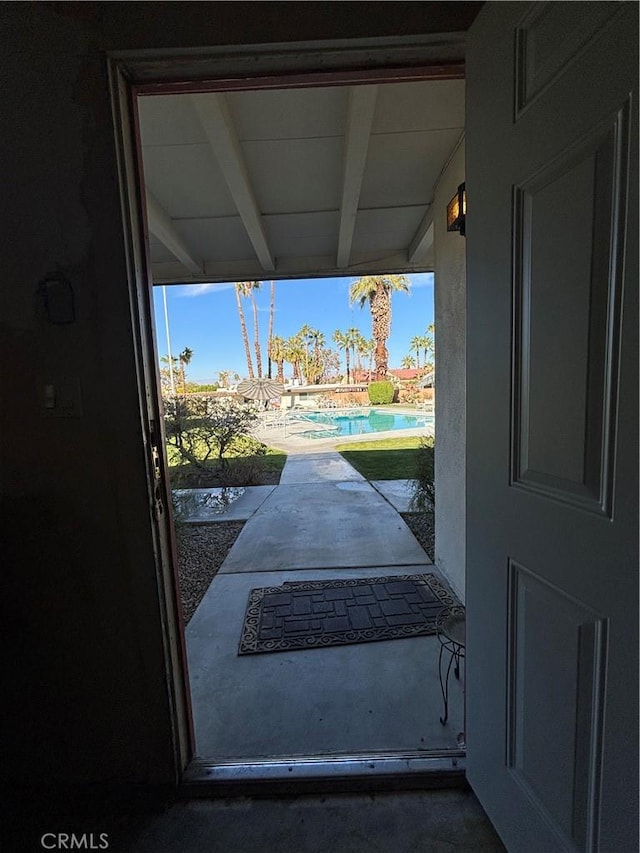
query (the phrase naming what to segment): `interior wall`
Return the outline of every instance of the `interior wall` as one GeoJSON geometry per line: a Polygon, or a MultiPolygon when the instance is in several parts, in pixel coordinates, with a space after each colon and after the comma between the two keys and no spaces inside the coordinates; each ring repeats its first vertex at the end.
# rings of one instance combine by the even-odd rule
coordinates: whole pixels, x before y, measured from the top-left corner
{"type": "Polygon", "coordinates": [[[465,499],[466,477],[465,469],[466,427],[465,403],[466,385],[466,268],[465,239],[457,232],[446,232],[446,207],[465,177],[465,147],[462,141],[439,180],[434,199],[435,306],[436,345],[435,352],[436,398],[435,507],[435,562],[461,600],[465,601],[465,499]]]}
{"type": "Polygon", "coordinates": [[[0,140],[2,177],[4,266],[0,287],[2,486],[5,657],[3,775],[16,782],[68,782],[173,782],[175,771],[147,493],[106,60],[106,50],[185,48],[196,46],[464,31],[477,11],[475,4],[381,3],[375,15],[362,15],[362,3],[286,3],[248,3],[3,3],[0,37],[4,85],[0,103],[3,131],[0,140]],[[68,325],[50,325],[37,298],[38,281],[60,266],[75,291],[76,321],[68,325]],[[80,417],[44,418],[39,400],[44,385],[70,375],[80,382],[82,413],[80,417]]]}
{"type": "Polygon", "coordinates": [[[87,22],[59,4],[55,12],[51,4],[4,4],[1,48],[3,70],[2,127],[0,150],[3,177],[2,376],[2,556],[5,591],[2,616],[6,655],[3,726],[9,750],[2,771],[15,781],[75,783],[99,780],[160,782],[171,778],[173,764],[155,572],[151,540],[120,210],[105,62],[92,45],[96,37],[87,22]],[[75,297],[75,323],[51,325],[38,296],[38,282],[59,267],[71,282],[75,297]],[[41,405],[43,387],[72,376],[80,385],[81,415],[72,417],[46,417],[41,405]]]}

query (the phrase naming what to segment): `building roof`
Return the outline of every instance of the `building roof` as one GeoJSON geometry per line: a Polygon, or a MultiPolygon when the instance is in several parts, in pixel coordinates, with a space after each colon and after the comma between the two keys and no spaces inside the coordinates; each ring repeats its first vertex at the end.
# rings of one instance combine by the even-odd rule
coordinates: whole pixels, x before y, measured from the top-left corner
{"type": "Polygon", "coordinates": [[[389,369],[388,373],[394,375],[397,379],[404,380],[410,380],[415,379],[421,376],[423,372],[423,369],[414,368],[402,368],[398,369],[389,369]]]}

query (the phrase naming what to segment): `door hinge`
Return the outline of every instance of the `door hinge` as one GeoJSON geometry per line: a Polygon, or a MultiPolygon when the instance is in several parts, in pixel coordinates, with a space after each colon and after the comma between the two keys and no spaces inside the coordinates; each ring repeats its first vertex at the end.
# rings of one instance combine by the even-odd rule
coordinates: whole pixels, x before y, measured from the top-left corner
{"type": "Polygon", "coordinates": [[[157,426],[153,419],[150,423],[150,445],[153,481],[153,507],[156,518],[159,519],[163,516],[165,509],[164,505],[163,484],[161,470],[160,448],[159,447],[157,426]]]}

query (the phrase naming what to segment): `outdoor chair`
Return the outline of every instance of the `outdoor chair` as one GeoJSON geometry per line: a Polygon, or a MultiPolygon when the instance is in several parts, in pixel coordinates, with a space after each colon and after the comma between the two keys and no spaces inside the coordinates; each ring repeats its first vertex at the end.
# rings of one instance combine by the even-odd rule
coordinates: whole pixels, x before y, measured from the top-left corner
{"type": "Polygon", "coordinates": [[[286,415],[286,412],[276,411],[266,411],[261,420],[261,426],[265,429],[283,426],[286,415]]]}
{"type": "Polygon", "coordinates": [[[335,400],[332,399],[325,395],[322,395],[318,400],[318,405],[317,403],[318,408],[322,409],[335,408],[336,406],[335,400]]]}

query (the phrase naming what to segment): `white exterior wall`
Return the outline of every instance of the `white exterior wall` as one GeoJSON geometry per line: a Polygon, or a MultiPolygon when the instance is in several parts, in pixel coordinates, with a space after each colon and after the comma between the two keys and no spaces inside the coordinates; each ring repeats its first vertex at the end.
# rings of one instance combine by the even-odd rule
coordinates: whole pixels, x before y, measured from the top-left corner
{"type": "Polygon", "coordinates": [[[435,268],[436,388],[435,518],[436,542],[435,563],[463,602],[465,591],[465,486],[466,427],[465,406],[466,380],[466,274],[465,239],[456,232],[446,232],[446,207],[465,177],[465,149],[462,141],[442,176],[436,190],[433,207],[434,215],[435,268]]]}

